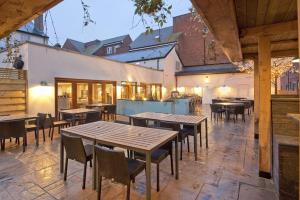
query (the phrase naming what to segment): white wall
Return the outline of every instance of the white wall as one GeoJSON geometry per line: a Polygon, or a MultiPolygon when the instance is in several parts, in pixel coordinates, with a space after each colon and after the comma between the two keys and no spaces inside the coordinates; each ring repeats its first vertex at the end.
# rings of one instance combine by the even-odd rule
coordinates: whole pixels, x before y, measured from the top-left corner
{"type": "Polygon", "coordinates": [[[165,91],[163,91],[163,98],[166,98],[170,96],[171,91],[175,90],[176,85],[176,81],[175,72],[181,71],[182,69],[182,65],[180,60],[176,52],[175,48],[173,48],[173,49],[164,60],[164,66],[163,85],[165,91]],[[176,62],[180,63],[179,64],[179,68],[177,70],[176,67],[176,62]]]}
{"type": "Polygon", "coordinates": [[[158,63],[156,62],[159,62],[159,66],[158,70],[163,70],[164,68],[164,59],[152,59],[154,60],[149,60],[134,62],[131,63],[134,64],[150,68],[154,69],[158,69],[157,68],[158,63]]]}
{"type": "Polygon", "coordinates": [[[197,93],[202,96],[204,104],[209,104],[213,98],[224,97],[243,97],[253,99],[254,93],[254,87],[253,82],[254,84],[253,74],[239,73],[232,74],[220,74],[200,75],[178,76],[178,83],[179,91],[184,92],[192,92],[196,90],[200,93],[197,93]]]}
{"type": "Polygon", "coordinates": [[[130,64],[122,63],[105,59],[100,57],[83,55],[77,53],[30,43],[26,43],[20,47],[25,54],[24,62],[28,71],[28,86],[29,90],[28,95],[28,109],[31,114],[34,114],[38,112],[48,112],[54,114],[55,110],[54,79],[56,77],[82,79],[105,80],[111,80],[119,82],[124,81],[129,81],[149,83],[162,83],[162,72],[130,64]],[[46,81],[49,86],[40,86],[40,81],[46,81]]]}

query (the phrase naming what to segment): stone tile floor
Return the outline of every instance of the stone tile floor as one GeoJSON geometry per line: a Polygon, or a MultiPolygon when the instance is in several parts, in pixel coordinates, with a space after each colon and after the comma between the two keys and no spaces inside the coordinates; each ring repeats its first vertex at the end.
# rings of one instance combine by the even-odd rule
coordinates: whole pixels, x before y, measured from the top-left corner
{"type": "MultiPolygon", "coordinates": [[[[161,192],[156,192],[156,167],[152,165],[152,195],[153,199],[165,200],[205,200],[216,199],[229,200],[233,199],[248,200],[269,200],[278,199],[274,189],[273,181],[258,177],[258,145],[253,136],[253,121],[252,117],[247,116],[245,123],[240,120],[236,123],[220,121],[219,122],[209,121],[209,150],[202,147],[199,151],[199,158],[197,162],[194,161],[193,152],[187,153],[187,144],[184,144],[183,156],[183,160],[179,162],[180,170],[180,176],[178,181],[170,175],[170,162],[167,158],[161,165],[161,174],[160,178],[161,188],[161,192]]],[[[33,133],[30,133],[28,145],[25,153],[22,153],[22,148],[13,142],[7,142],[7,147],[6,151],[0,153],[0,200],[13,200],[17,199],[24,200],[34,199],[39,200],[72,199],[96,199],[96,192],[91,189],[91,168],[88,169],[87,178],[87,185],[85,190],[81,189],[83,169],[83,165],[72,161],[69,162],[68,180],[64,183],[63,176],[59,171],[59,146],[60,136],[56,133],[55,138],[52,142],[47,137],[45,144],[41,139],[39,148],[34,147],[33,133]]],[[[113,183],[109,180],[104,180],[102,188],[102,199],[125,199],[126,187],[118,184],[113,183]]],[[[145,174],[143,173],[137,177],[136,183],[132,186],[131,193],[131,199],[136,200],[145,199],[145,174]]],[[[202,107],[199,112],[210,116],[208,107],[202,107]]],[[[191,148],[193,141],[191,138],[191,148]]]]}

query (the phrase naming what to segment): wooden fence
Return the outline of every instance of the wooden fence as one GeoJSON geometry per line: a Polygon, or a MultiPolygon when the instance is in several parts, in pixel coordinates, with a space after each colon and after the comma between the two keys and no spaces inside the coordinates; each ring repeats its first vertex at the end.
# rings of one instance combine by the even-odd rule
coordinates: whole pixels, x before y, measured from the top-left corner
{"type": "Polygon", "coordinates": [[[16,114],[25,113],[27,108],[27,94],[27,71],[23,70],[19,70],[7,68],[0,68],[0,114],[16,114]]]}

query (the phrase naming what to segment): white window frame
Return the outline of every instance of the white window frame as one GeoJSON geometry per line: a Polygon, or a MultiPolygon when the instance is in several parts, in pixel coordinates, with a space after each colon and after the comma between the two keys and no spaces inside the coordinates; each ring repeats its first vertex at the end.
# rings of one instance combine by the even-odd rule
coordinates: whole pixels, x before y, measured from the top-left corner
{"type": "Polygon", "coordinates": [[[106,48],[106,51],[107,55],[111,55],[113,52],[113,48],[110,46],[106,48]]]}

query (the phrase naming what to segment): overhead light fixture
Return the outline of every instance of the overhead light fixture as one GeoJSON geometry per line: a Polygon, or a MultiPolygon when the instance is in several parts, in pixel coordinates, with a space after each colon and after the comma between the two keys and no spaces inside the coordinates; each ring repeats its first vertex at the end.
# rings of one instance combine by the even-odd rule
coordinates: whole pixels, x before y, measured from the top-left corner
{"type": "Polygon", "coordinates": [[[299,63],[300,59],[299,58],[295,58],[291,61],[294,63],[299,63]]]}

